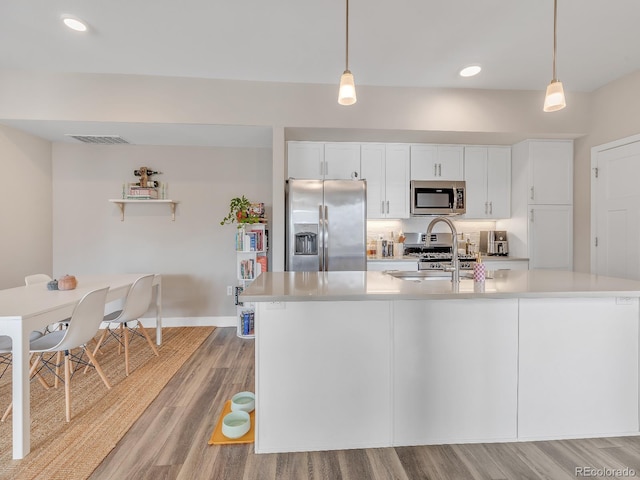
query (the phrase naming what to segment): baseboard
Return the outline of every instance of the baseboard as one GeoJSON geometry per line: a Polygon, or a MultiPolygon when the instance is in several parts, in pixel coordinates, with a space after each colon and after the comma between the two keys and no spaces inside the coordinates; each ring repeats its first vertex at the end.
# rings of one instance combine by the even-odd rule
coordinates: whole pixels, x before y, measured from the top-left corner
{"type": "MultiPolygon", "coordinates": [[[[162,320],[162,327],[187,327],[204,326],[227,327],[236,327],[236,316],[217,316],[215,317],[164,317],[162,320]]],[[[141,321],[146,328],[155,328],[156,324],[156,320],[155,317],[150,317],[146,318],[142,318],[141,321]]]]}

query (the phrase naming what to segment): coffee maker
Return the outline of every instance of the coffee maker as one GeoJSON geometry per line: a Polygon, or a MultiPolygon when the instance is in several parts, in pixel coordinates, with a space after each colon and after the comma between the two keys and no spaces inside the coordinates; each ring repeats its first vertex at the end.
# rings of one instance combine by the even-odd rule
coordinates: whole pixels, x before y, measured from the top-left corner
{"type": "Polygon", "coordinates": [[[505,231],[492,230],[488,231],[480,231],[479,250],[480,252],[491,256],[507,256],[509,251],[508,247],[507,232],[505,231]]]}

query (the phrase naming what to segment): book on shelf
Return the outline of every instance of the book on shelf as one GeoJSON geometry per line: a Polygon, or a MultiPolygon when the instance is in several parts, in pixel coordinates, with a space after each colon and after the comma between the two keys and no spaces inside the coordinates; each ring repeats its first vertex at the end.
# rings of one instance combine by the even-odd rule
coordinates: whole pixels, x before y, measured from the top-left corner
{"type": "Polygon", "coordinates": [[[242,330],[242,335],[253,335],[254,333],[255,317],[255,313],[253,309],[248,309],[242,311],[240,315],[242,330]]]}
{"type": "Polygon", "coordinates": [[[266,246],[264,231],[260,229],[257,229],[244,232],[239,230],[236,234],[236,250],[248,252],[251,251],[264,251],[266,246]]]}
{"type": "Polygon", "coordinates": [[[127,199],[158,199],[158,189],[151,187],[146,187],[130,186],[128,193],[126,196],[127,199]]]}

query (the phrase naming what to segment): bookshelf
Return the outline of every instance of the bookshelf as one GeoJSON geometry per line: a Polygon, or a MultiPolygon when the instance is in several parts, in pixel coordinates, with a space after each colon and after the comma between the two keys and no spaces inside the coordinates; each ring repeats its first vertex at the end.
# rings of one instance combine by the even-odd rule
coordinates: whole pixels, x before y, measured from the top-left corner
{"type": "Polygon", "coordinates": [[[268,249],[268,233],[265,222],[254,224],[244,224],[239,227],[236,233],[236,269],[237,285],[235,291],[235,299],[237,314],[237,336],[243,338],[254,338],[254,330],[255,304],[239,301],[239,295],[255,278],[268,269],[267,255],[268,249]]]}
{"type": "Polygon", "coordinates": [[[125,209],[126,204],[140,204],[144,203],[163,204],[169,205],[170,209],[171,217],[172,221],[175,221],[175,213],[176,207],[179,202],[174,200],[162,199],[109,199],[109,202],[117,204],[120,209],[121,213],[121,221],[124,221],[125,209]]]}

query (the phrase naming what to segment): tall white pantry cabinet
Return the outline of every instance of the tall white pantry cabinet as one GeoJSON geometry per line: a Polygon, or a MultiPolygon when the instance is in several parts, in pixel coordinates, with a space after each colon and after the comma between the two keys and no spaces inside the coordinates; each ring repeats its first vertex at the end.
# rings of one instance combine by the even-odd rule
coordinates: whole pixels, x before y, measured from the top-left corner
{"type": "Polygon", "coordinates": [[[241,302],[237,296],[261,273],[267,270],[267,263],[268,241],[266,224],[262,223],[250,224],[246,223],[238,227],[236,234],[236,264],[238,285],[235,290],[235,299],[237,314],[237,336],[243,338],[254,338],[255,304],[247,302],[241,302]]]}
{"type": "Polygon", "coordinates": [[[529,258],[529,269],[550,269],[573,270],[573,140],[527,140],[512,146],[512,218],[498,223],[496,228],[509,230],[509,247],[511,256],[529,258]]]}

